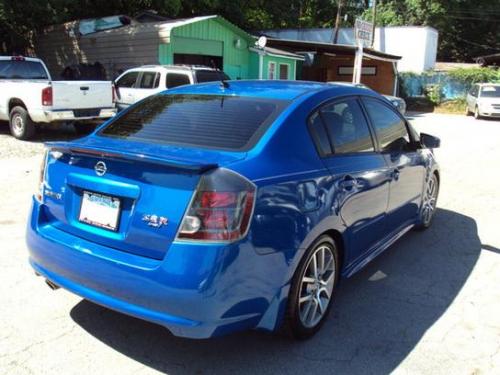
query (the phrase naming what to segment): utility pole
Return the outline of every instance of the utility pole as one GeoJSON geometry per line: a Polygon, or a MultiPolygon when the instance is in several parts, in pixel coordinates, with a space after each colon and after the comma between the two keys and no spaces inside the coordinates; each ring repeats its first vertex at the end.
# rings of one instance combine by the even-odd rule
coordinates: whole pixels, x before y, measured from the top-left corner
{"type": "Polygon", "coordinates": [[[376,24],[376,20],[377,12],[376,10],[377,0],[371,0],[373,1],[372,8],[372,24],[373,22],[372,31],[372,36],[371,47],[373,48],[374,46],[375,34],[376,24]]]}
{"type": "Polygon", "coordinates": [[[336,44],[338,40],[338,35],[341,21],[341,17],[342,9],[344,4],[344,0],[338,0],[338,5],[336,18],[335,23],[335,32],[333,42],[333,44],[336,44]]]}

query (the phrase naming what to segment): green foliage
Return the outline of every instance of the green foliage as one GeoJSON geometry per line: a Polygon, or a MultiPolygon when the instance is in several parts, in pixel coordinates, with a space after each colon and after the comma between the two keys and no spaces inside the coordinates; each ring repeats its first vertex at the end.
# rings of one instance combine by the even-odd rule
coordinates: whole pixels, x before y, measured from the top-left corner
{"type": "Polygon", "coordinates": [[[429,99],[429,101],[435,105],[440,104],[442,101],[444,95],[443,94],[443,89],[442,85],[438,84],[431,84],[424,87],[425,96],[429,99]]]}
{"type": "Polygon", "coordinates": [[[434,112],[438,113],[461,114],[465,114],[466,102],[465,98],[461,98],[459,99],[449,100],[441,103],[440,105],[434,107],[434,112]]]}
{"type": "MultiPolygon", "coordinates": [[[[442,61],[471,61],[476,57],[500,52],[500,23],[497,19],[500,15],[500,0],[378,0],[377,24],[385,26],[398,26],[405,25],[430,26],[439,30],[438,59],[442,61]]],[[[363,15],[365,19],[371,20],[371,12],[367,9],[363,15]]]]}
{"type": "MultiPolygon", "coordinates": [[[[48,25],[61,23],[73,20],[123,14],[133,16],[142,10],[153,9],[170,18],[187,17],[212,14],[219,14],[241,27],[250,31],[278,28],[334,27],[338,0],[163,0],[0,0],[0,53],[24,52],[29,48],[36,33],[48,25]]],[[[377,0],[377,25],[425,25],[435,27],[439,32],[438,59],[445,61],[470,61],[475,57],[500,52],[500,23],[497,19],[500,15],[500,0],[377,0]]],[[[368,20],[372,20],[371,0],[345,0],[342,15],[347,17],[347,21],[342,21],[342,26],[352,26],[356,17],[362,16],[368,20]]]]}
{"type": "Polygon", "coordinates": [[[475,68],[460,68],[449,72],[448,75],[451,79],[454,79],[469,86],[475,83],[490,82],[500,82],[500,70],[491,68],[479,67],[475,68]]]}

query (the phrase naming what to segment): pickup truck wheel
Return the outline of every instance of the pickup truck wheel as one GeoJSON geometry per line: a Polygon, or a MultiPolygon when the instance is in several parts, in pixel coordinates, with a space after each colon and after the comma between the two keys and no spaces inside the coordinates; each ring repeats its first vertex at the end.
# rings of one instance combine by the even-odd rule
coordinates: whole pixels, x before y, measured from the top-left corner
{"type": "Polygon", "coordinates": [[[16,139],[25,140],[32,138],[35,133],[35,123],[31,119],[26,109],[20,106],[16,106],[11,110],[10,115],[10,132],[16,139]]]}

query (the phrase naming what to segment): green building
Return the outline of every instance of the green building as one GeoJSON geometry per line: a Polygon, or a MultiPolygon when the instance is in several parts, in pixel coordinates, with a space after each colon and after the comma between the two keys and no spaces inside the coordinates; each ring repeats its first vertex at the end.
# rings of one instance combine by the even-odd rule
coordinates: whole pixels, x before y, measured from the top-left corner
{"type": "Polygon", "coordinates": [[[39,37],[35,46],[36,55],[44,60],[55,77],[67,67],[82,64],[92,65],[98,63],[104,67],[108,78],[113,78],[126,69],[143,65],[160,64],[189,64],[215,66],[221,69],[233,79],[285,79],[294,80],[297,76],[297,68],[303,60],[302,56],[270,47],[260,48],[256,46],[256,38],[220,16],[213,15],[185,19],[156,21],[142,23],[132,19],[130,23],[121,26],[118,21],[123,17],[109,17],[105,20],[111,19],[113,28],[103,29],[103,19],[95,20],[95,24],[99,25],[98,31],[88,33],[89,25],[94,20],[76,21],[47,28],[39,37]],[[85,24],[84,31],[81,24],[85,24]]]}

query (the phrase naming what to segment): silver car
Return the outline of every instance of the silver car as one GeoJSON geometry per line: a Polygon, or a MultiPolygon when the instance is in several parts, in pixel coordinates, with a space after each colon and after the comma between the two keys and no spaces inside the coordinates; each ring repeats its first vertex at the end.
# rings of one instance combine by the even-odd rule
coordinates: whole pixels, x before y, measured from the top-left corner
{"type": "Polygon", "coordinates": [[[475,118],[477,119],[481,117],[496,117],[500,118],[500,84],[482,83],[478,84],[474,84],[469,91],[466,99],[467,103],[466,110],[466,115],[473,113],[475,118]]]}

